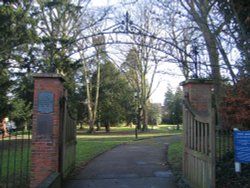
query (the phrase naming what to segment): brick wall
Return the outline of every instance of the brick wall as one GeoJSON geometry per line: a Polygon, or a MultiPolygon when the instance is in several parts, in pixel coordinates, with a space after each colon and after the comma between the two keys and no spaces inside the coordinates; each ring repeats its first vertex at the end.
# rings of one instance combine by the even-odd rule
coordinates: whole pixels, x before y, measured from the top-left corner
{"type": "Polygon", "coordinates": [[[59,172],[59,152],[60,130],[61,119],[60,108],[60,100],[64,94],[63,80],[60,76],[53,74],[43,74],[39,75],[34,75],[34,104],[33,115],[32,138],[32,147],[31,180],[31,187],[36,187],[49,175],[54,172],[59,172]],[[38,95],[42,92],[48,92],[53,94],[53,108],[52,112],[44,113],[38,112],[38,95]]]}

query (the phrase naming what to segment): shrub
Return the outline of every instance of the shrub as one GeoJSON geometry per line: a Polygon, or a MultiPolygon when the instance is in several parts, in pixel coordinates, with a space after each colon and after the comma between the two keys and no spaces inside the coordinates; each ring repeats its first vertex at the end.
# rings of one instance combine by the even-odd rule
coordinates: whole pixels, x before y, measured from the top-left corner
{"type": "Polygon", "coordinates": [[[239,128],[250,129],[250,78],[243,78],[238,81],[234,86],[229,86],[226,90],[226,94],[223,98],[220,108],[220,112],[223,123],[228,128],[238,127],[239,128]]]}

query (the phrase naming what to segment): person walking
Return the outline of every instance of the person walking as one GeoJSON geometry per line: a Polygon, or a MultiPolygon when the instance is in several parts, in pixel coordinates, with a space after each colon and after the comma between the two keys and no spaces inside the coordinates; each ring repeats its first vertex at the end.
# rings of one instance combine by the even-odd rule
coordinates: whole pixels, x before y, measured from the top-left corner
{"type": "Polygon", "coordinates": [[[9,136],[8,135],[7,129],[7,125],[6,118],[2,118],[0,121],[0,129],[2,132],[2,138],[9,136]]]}

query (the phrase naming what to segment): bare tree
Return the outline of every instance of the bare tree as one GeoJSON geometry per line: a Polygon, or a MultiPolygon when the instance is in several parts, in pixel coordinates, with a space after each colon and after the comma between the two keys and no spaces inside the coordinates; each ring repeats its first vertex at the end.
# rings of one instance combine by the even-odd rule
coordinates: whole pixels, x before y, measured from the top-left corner
{"type": "Polygon", "coordinates": [[[89,11],[85,16],[81,18],[82,22],[79,28],[80,36],[76,39],[75,52],[79,55],[81,64],[82,65],[82,69],[81,73],[84,79],[83,87],[85,87],[86,95],[87,99],[82,99],[85,104],[87,105],[88,115],[89,133],[93,133],[95,130],[95,124],[97,119],[97,115],[99,102],[100,78],[101,74],[100,68],[103,61],[105,61],[106,55],[105,37],[101,35],[98,35],[104,23],[110,9],[108,6],[107,8],[89,11]],[[92,46],[95,50],[88,50],[87,46],[92,46]],[[94,73],[95,75],[96,73],[95,80],[93,78],[94,73]]]}
{"type": "MultiPolygon", "coordinates": [[[[173,40],[178,46],[182,45],[187,53],[188,54],[179,51],[178,53],[183,55],[176,58],[182,62],[183,70],[184,74],[186,74],[187,70],[191,70],[193,65],[187,62],[192,59],[193,62],[197,61],[197,57],[195,57],[198,53],[192,50],[192,43],[195,42],[196,44],[196,49],[199,48],[199,58],[202,58],[203,60],[200,59],[199,64],[205,68],[207,67],[211,72],[210,78],[214,80],[215,84],[215,89],[216,103],[217,107],[220,103],[221,95],[221,85],[222,77],[221,72],[223,68],[227,69],[230,76],[233,81],[236,79],[235,71],[233,69],[233,63],[229,59],[229,54],[232,53],[233,45],[228,45],[230,38],[224,37],[227,36],[222,34],[225,28],[225,23],[224,19],[219,11],[215,0],[211,1],[207,1],[199,0],[196,1],[192,0],[171,1],[167,0],[158,0],[160,8],[166,12],[165,17],[168,21],[167,15],[176,14],[174,22],[169,23],[177,23],[173,25],[167,24],[172,30],[172,35],[169,35],[171,40],[173,40]]],[[[175,46],[172,47],[175,49],[175,46]]]]}
{"type": "MultiPolygon", "coordinates": [[[[131,81],[134,88],[137,92],[138,108],[138,116],[142,116],[142,123],[143,125],[142,130],[147,130],[148,126],[148,111],[149,99],[152,94],[153,90],[153,83],[155,80],[155,75],[157,74],[159,65],[161,62],[160,53],[150,47],[150,45],[157,43],[154,37],[158,36],[162,33],[163,29],[160,23],[156,21],[154,17],[152,12],[156,8],[151,2],[147,0],[148,1],[136,1],[131,4],[126,4],[132,12],[131,16],[132,20],[134,18],[135,24],[137,28],[138,35],[133,33],[132,30],[130,37],[131,43],[134,43],[128,52],[126,61],[124,63],[125,67],[129,69],[127,73],[129,78],[131,81]]],[[[141,117],[138,117],[138,128],[140,128],[140,121],[141,117]]]]}
{"type": "Polygon", "coordinates": [[[237,62],[237,67],[239,70],[240,77],[241,76],[249,75],[250,69],[250,44],[249,46],[250,30],[249,24],[250,22],[250,18],[248,13],[250,9],[249,3],[248,1],[240,0],[236,1],[232,0],[216,0],[218,4],[219,10],[222,14],[226,23],[226,29],[224,29],[224,36],[230,36],[233,40],[229,41],[229,39],[227,44],[236,44],[236,48],[240,50],[241,56],[240,63],[237,62]]]}

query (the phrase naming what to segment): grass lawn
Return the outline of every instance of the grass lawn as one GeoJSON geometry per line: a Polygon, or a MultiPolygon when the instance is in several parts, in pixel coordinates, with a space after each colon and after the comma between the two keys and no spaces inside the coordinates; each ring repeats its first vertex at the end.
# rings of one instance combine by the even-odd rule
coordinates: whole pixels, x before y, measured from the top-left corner
{"type": "Polygon", "coordinates": [[[178,143],[171,144],[168,149],[168,160],[171,165],[171,167],[174,172],[174,173],[179,174],[181,173],[182,169],[182,161],[183,147],[183,143],[181,142],[176,142],[178,143]]]}
{"type": "Polygon", "coordinates": [[[110,133],[107,133],[103,130],[97,132],[93,134],[87,134],[85,129],[77,131],[77,135],[76,158],[76,166],[79,167],[85,164],[90,160],[96,156],[120,144],[137,141],[137,140],[153,138],[153,137],[166,136],[174,135],[178,134],[182,134],[182,130],[176,130],[176,125],[160,125],[153,128],[149,125],[149,130],[145,132],[138,131],[138,139],[135,138],[135,129],[128,127],[111,127],[110,133]]]}

